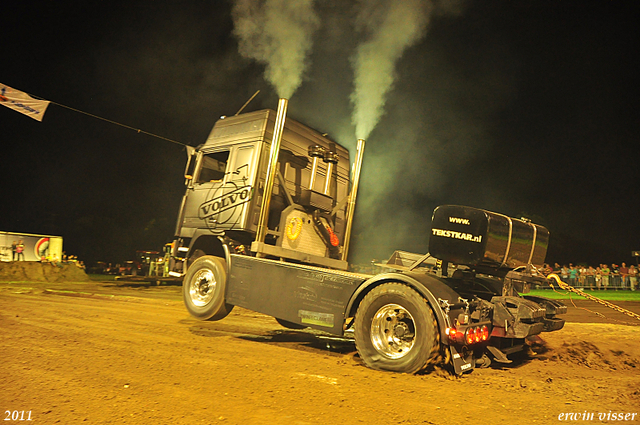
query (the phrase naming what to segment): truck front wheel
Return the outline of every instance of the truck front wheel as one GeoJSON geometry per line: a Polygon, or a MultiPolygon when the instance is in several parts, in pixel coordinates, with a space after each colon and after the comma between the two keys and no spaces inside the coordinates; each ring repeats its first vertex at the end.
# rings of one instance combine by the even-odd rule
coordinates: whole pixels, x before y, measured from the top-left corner
{"type": "Polygon", "coordinates": [[[438,327],[433,312],[423,297],[408,286],[398,283],[386,283],[371,290],[360,303],[355,318],[355,337],[356,347],[365,365],[373,369],[407,373],[417,373],[437,357],[439,349],[438,327]]]}
{"type": "Polygon", "coordinates": [[[196,318],[202,320],[219,320],[227,316],[231,312],[233,305],[225,304],[226,277],[227,277],[225,261],[220,258],[213,256],[202,256],[189,265],[188,269],[183,281],[183,299],[186,307],[190,314],[196,318]]]}

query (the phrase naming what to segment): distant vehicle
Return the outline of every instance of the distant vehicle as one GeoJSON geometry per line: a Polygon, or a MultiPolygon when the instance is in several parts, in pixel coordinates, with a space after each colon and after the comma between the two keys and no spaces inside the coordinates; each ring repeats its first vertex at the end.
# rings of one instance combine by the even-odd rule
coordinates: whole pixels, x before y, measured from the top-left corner
{"type": "Polygon", "coordinates": [[[121,276],[135,276],[142,275],[141,264],[137,261],[130,260],[125,262],[118,268],[118,274],[121,276]]]}
{"type": "Polygon", "coordinates": [[[155,282],[155,283],[180,281],[180,279],[169,275],[169,260],[171,257],[173,243],[169,243],[164,246],[163,252],[155,251],[136,251],[136,260],[126,261],[123,265],[118,267],[118,275],[117,280],[133,280],[141,282],[155,282]]]}
{"type": "Polygon", "coordinates": [[[157,251],[136,251],[136,259],[134,260],[125,261],[119,268],[118,274],[121,276],[148,276],[151,269],[157,263],[158,259],[163,258],[163,254],[157,251]]]}
{"type": "Polygon", "coordinates": [[[98,261],[94,264],[87,268],[87,273],[94,274],[107,274],[106,270],[107,270],[108,266],[106,262],[98,261]]]}
{"type": "Polygon", "coordinates": [[[154,267],[158,260],[163,258],[164,254],[160,252],[156,251],[136,251],[136,258],[138,265],[139,275],[145,276],[150,275],[150,273],[154,267]]]}

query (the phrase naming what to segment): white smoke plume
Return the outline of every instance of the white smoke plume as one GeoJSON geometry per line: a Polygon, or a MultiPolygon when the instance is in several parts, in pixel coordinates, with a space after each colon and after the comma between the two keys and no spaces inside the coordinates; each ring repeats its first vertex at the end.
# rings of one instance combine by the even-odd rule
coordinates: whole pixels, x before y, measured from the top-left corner
{"type": "Polygon", "coordinates": [[[359,46],[353,59],[354,73],[354,90],[351,97],[354,108],[352,121],[356,128],[356,138],[366,139],[377,123],[382,114],[387,92],[391,89],[395,78],[394,65],[407,48],[413,45],[424,35],[433,7],[430,0],[359,0],[356,28],[368,35],[368,40],[359,46]]]}
{"type": "Polygon", "coordinates": [[[236,0],[232,11],[235,27],[234,31],[239,40],[239,51],[244,56],[258,60],[266,65],[265,75],[267,79],[275,88],[280,98],[290,98],[301,83],[306,66],[306,57],[312,45],[312,35],[319,26],[320,21],[314,10],[313,0],[236,0]]]}

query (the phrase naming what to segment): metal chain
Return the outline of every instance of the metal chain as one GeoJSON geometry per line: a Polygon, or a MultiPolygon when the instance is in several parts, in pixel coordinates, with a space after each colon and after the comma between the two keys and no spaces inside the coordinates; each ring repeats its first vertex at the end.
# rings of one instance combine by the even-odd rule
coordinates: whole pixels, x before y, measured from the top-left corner
{"type": "MultiPolygon", "coordinates": [[[[547,276],[548,279],[554,279],[560,288],[567,291],[575,293],[583,297],[612,309],[619,312],[634,318],[640,320],[640,315],[625,309],[609,302],[598,298],[592,295],[586,293],[563,282],[557,274],[552,273],[547,276]]],[[[550,285],[553,289],[553,286],[550,281],[550,285]]]]}

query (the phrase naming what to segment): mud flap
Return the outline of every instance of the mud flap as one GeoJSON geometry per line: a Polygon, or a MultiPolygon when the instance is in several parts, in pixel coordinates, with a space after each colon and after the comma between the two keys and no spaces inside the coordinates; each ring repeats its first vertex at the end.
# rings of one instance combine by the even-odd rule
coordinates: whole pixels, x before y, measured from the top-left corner
{"type": "Polygon", "coordinates": [[[461,375],[465,372],[470,371],[474,369],[474,365],[473,352],[469,351],[466,356],[458,352],[455,346],[451,345],[449,348],[451,355],[452,363],[455,375],[461,375]]]}

